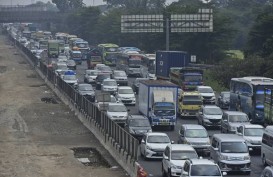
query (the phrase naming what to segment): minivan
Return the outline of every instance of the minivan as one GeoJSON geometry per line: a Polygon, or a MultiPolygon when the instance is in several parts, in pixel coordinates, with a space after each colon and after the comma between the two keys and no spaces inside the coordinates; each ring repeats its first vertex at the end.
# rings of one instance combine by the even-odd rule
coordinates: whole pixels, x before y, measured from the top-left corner
{"type": "Polygon", "coordinates": [[[261,148],[261,154],[262,162],[265,166],[268,165],[273,165],[273,126],[267,126],[263,134],[261,148]]]}
{"type": "Polygon", "coordinates": [[[248,147],[243,137],[235,134],[214,134],[212,137],[210,149],[210,158],[214,160],[219,166],[222,172],[226,171],[224,172],[235,171],[241,171],[247,173],[245,174],[250,174],[251,172],[251,167],[250,169],[251,162],[248,147]]]}

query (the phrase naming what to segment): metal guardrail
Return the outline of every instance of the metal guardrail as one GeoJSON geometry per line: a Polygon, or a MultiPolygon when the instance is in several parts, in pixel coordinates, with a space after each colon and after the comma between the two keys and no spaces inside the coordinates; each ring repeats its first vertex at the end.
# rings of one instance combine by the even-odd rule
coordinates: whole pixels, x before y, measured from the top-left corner
{"type": "Polygon", "coordinates": [[[111,138],[120,146],[119,151],[123,150],[129,154],[132,160],[137,161],[138,159],[138,151],[139,141],[126,131],[120,126],[109,118],[105,113],[100,111],[97,107],[84,96],[80,95],[74,88],[74,87],[70,85],[65,82],[57,75],[56,75],[54,71],[41,61],[39,61],[35,55],[28,49],[14,39],[9,34],[9,39],[29,57],[33,63],[35,68],[36,67],[44,74],[48,81],[49,81],[53,84],[60,90],[69,98],[70,102],[74,104],[78,110],[84,114],[86,119],[91,123],[91,120],[95,121],[96,125],[101,129],[100,133],[101,132],[105,138],[111,138]]]}

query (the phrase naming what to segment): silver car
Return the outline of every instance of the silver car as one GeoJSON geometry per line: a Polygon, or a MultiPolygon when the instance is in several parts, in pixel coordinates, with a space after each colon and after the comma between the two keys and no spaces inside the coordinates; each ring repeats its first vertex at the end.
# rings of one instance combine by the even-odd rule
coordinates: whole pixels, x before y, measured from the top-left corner
{"type": "Polygon", "coordinates": [[[236,133],[237,129],[240,125],[246,124],[250,124],[249,118],[248,117],[245,113],[237,111],[224,111],[222,120],[221,121],[221,132],[224,133],[236,133]]]}
{"type": "Polygon", "coordinates": [[[205,127],[219,127],[221,126],[221,122],[223,113],[221,109],[218,106],[214,105],[206,105],[201,108],[197,117],[198,118],[198,122],[199,124],[204,126],[205,127]]]}
{"type": "Polygon", "coordinates": [[[115,79],[118,84],[121,85],[127,86],[128,84],[128,79],[126,74],[125,71],[120,70],[117,70],[113,71],[113,73],[112,78],[115,79]]]}
{"type": "Polygon", "coordinates": [[[209,154],[210,141],[209,136],[206,130],[203,126],[194,124],[182,124],[181,128],[179,131],[179,138],[178,143],[181,144],[188,144],[192,146],[197,152],[205,154],[209,154]]]}

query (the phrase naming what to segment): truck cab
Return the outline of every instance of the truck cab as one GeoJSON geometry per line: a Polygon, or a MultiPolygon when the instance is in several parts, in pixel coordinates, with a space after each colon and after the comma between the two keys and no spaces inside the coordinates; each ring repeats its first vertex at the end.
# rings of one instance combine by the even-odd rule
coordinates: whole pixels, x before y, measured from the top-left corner
{"type": "Polygon", "coordinates": [[[195,91],[191,92],[181,92],[180,96],[179,94],[178,107],[178,111],[179,115],[183,118],[184,117],[196,117],[203,104],[202,97],[199,92],[195,91]]]}

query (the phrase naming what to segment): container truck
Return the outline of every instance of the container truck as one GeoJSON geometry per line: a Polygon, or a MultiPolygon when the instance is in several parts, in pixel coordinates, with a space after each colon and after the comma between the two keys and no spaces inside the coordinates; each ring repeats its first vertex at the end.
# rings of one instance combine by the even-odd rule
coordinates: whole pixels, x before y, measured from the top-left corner
{"type": "Polygon", "coordinates": [[[273,123],[273,89],[265,89],[265,93],[264,106],[264,111],[265,125],[272,125],[273,123]]]}
{"type": "Polygon", "coordinates": [[[59,55],[60,50],[59,47],[60,45],[58,40],[48,40],[48,48],[47,50],[49,59],[50,58],[57,58],[59,55]]]}
{"type": "Polygon", "coordinates": [[[139,112],[145,116],[149,118],[150,123],[152,127],[161,126],[171,127],[169,128],[173,131],[176,123],[177,108],[178,86],[168,81],[160,80],[142,80],[144,81],[140,81],[139,88],[139,112]]]}
{"type": "Polygon", "coordinates": [[[180,51],[157,51],[156,54],[156,75],[157,79],[164,79],[168,80],[169,78],[169,72],[171,67],[187,67],[189,64],[189,55],[186,53],[188,52],[180,51]]]}
{"type": "Polygon", "coordinates": [[[196,87],[204,84],[203,81],[203,71],[201,68],[195,67],[173,67],[169,69],[171,70],[170,71],[169,75],[170,81],[176,84],[182,88],[182,90],[187,91],[192,91],[196,89],[196,87]]]}

